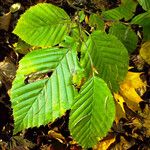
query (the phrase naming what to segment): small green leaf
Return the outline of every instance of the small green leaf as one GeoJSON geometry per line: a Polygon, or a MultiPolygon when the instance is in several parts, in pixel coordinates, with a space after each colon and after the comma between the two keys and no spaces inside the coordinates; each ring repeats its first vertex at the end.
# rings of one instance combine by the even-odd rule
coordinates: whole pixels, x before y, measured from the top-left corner
{"type": "Polygon", "coordinates": [[[67,35],[70,29],[70,19],[66,12],[62,9],[56,6],[52,5],[52,4],[41,3],[32,7],[23,14],[19,20],[13,32],[14,33],[17,35],[23,40],[29,44],[35,46],[52,46],[57,44],[63,40],[65,36],[66,35],[67,35]]]}
{"type": "Polygon", "coordinates": [[[123,19],[127,20],[131,19],[134,14],[136,7],[137,3],[133,0],[124,0],[119,7],[109,10],[105,11],[102,12],[102,16],[106,19],[111,20],[118,20],[123,19]]]}
{"type": "Polygon", "coordinates": [[[124,45],[127,49],[129,53],[132,53],[136,48],[138,40],[138,38],[134,31],[128,26],[124,25],[121,23],[114,23],[112,27],[110,27],[109,33],[116,36],[124,45]]]}
{"type": "Polygon", "coordinates": [[[79,18],[79,22],[80,22],[84,21],[85,17],[85,15],[84,11],[80,11],[78,12],[79,18]]]}
{"type": "Polygon", "coordinates": [[[93,77],[87,81],[82,87],[80,92],[76,97],[73,103],[71,110],[70,118],[69,123],[69,127],[71,134],[76,141],[82,146],[85,148],[89,148],[94,146],[102,137],[106,136],[106,135],[111,127],[114,120],[115,114],[115,107],[113,97],[107,85],[103,80],[98,77],[93,77]]]}
{"type": "Polygon", "coordinates": [[[137,24],[143,27],[144,39],[144,41],[150,40],[150,29],[149,31],[150,27],[150,10],[146,12],[138,15],[132,19],[134,20],[130,21],[132,22],[130,23],[137,24]]]}
{"type": "Polygon", "coordinates": [[[99,30],[104,30],[104,25],[105,25],[103,20],[102,20],[100,15],[96,14],[91,14],[89,20],[89,25],[92,27],[94,27],[99,30]]]}
{"type": "Polygon", "coordinates": [[[81,51],[81,66],[85,69],[88,74],[88,76],[92,74],[93,68],[91,67],[94,67],[98,73],[98,76],[102,78],[107,83],[111,90],[116,91],[120,88],[119,87],[120,84],[124,79],[128,70],[128,53],[125,47],[124,46],[115,36],[111,35],[107,35],[106,33],[100,31],[97,31],[93,32],[85,44],[83,44],[81,51]]]}
{"type": "Polygon", "coordinates": [[[57,118],[64,114],[67,109],[70,109],[73,100],[76,93],[76,91],[72,83],[72,72],[78,68],[78,63],[76,55],[76,52],[67,49],[61,48],[49,48],[45,49],[40,49],[29,53],[21,60],[19,64],[19,68],[17,72],[16,77],[13,83],[11,91],[11,99],[13,111],[14,119],[14,134],[24,129],[37,126],[44,125],[51,121],[53,121],[57,118]]]}

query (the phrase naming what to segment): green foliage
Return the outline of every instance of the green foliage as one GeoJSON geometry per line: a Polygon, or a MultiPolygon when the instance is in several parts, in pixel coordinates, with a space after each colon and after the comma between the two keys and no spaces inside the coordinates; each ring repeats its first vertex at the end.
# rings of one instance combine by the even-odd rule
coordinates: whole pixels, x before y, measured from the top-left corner
{"type": "Polygon", "coordinates": [[[150,1],[148,0],[138,0],[139,4],[141,5],[144,10],[150,10],[150,1]]]}
{"type": "Polygon", "coordinates": [[[84,84],[79,93],[75,98],[71,110],[69,127],[73,137],[76,141],[85,148],[87,148],[95,145],[100,139],[102,137],[106,136],[106,135],[112,124],[114,116],[115,116],[115,108],[113,98],[111,93],[107,85],[101,78],[93,76],[92,78],[91,78],[84,84]]]}
{"type": "Polygon", "coordinates": [[[127,49],[129,53],[132,53],[136,48],[138,40],[138,38],[134,31],[131,29],[131,27],[124,25],[121,23],[116,23],[111,27],[110,28],[109,33],[116,36],[120,41],[121,39],[121,41],[127,49]]]}
{"type": "Polygon", "coordinates": [[[133,19],[131,23],[136,24],[137,24],[143,27],[144,38],[145,42],[146,40],[150,40],[150,29],[149,31],[150,27],[150,10],[146,12],[138,15],[135,17],[133,19]]]}
{"type": "Polygon", "coordinates": [[[105,19],[110,20],[118,20],[123,19],[127,20],[131,19],[134,14],[133,12],[135,11],[137,3],[133,0],[124,0],[119,7],[106,11],[103,12],[102,15],[105,19]]]}
{"type": "Polygon", "coordinates": [[[128,68],[128,54],[126,49],[124,46],[115,36],[106,34],[106,33],[99,31],[94,31],[89,38],[86,43],[83,43],[82,50],[81,63],[82,67],[86,69],[86,71],[89,76],[92,75],[93,70],[92,65],[97,72],[98,72],[98,76],[102,78],[103,80],[107,82],[108,85],[112,91],[116,91],[119,89],[119,85],[120,83],[124,78],[127,72],[128,68]],[[91,62],[90,60],[91,58],[91,62]]]}
{"type": "MultiPolygon", "coordinates": [[[[37,46],[36,50],[29,52],[20,60],[18,70],[11,89],[11,99],[14,118],[14,134],[20,131],[28,128],[47,124],[48,123],[63,115],[65,111],[71,109],[69,124],[71,134],[76,141],[82,146],[86,148],[94,146],[100,138],[103,138],[108,132],[112,125],[115,115],[115,107],[111,92],[118,91],[120,83],[123,81],[128,69],[128,53],[126,48],[134,50],[137,40],[133,34],[135,35],[128,27],[119,25],[118,30],[116,29],[117,25],[111,28],[109,35],[101,31],[105,29],[104,25],[104,21],[100,15],[92,14],[90,17],[89,25],[96,29],[90,34],[87,29],[83,27],[81,22],[84,22],[85,16],[83,11],[77,12],[72,21],[65,11],[51,4],[42,3],[32,7],[23,14],[19,20],[13,32],[19,36],[22,40],[31,45],[37,46]],[[119,32],[123,33],[125,38],[127,35],[127,40],[118,35],[119,32]],[[126,43],[131,39],[134,43],[126,43]],[[44,48],[39,48],[39,47],[47,46],[44,48]],[[128,30],[130,31],[128,35],[128,30]]],[[[128,19],[132,17],[131,8],[128,9],[129,13],[124,19],[128,19]]],[[[121,8],[122,11],[128,7],[121,8]]]]}
{"type": "Polygon", "coordinates": [[[96,27],[96,29],[103,30],[104,30],[104,21],[102,20],[100,15],[96,14],[95,15],[94,13],[90,15],[89,21],[89,25],[92,27],[96,27]]]}

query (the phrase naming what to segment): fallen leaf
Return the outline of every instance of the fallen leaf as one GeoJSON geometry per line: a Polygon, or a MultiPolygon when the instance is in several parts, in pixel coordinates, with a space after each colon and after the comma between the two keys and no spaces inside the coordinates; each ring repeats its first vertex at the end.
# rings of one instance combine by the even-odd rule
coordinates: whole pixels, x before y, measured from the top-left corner
{"type": "Polygon", "coordinates": [[[48,133],[48,135],[49,137],[57,140],[61,143],[66,143],[66,141],[62,134],[53,130],[50,130],[48,133]]]}
{"type": "Polygon", "coordinates": [[[0,62],[0,81],[6,86],[7,90],[11,88],[11,84],[15,76],[16,72],[16,67],[12,61],[8,58],[6,57],[4,61],[0,62]]]}
{"type": "Polygon", "coordinates": [[[125,102],[122,96],[118,94],[114,93],[114,97],[116,101],[116,116],[115,120],[118,125],[119,120],[122,118],[126,118],[125,113],[125,112],[124,108],[123,103],[125,103],[125,102]]]}
{"type": "Polygon", "coordinates": [[[113,146],[115,147],[111,148],[111,150],[125,150],[129,149],[135,144],[134,141],[132,141],[128,142],[122,135],[120,138],[120,142],[113,146]]]}
{"type": "Polygon", "coordinates": [[[107,150],[111,144],[115,142],[116,138],[115,140],[115,136],[113,136],[107,139],[102,140],[92,149],[95,150],[107,150]]]}
{"type": "Polygon", "coordinates": [[[9,12],[0,17],[0,29],[4,29],[4,30],[8,31],[10,23],[11,17],[11,12],[9,12]]]}
{"type": "Polygon", "coordinates": [[[124,104],[128,104],[127,105],[131,110],[136,111],[140,109],[139,104],[139,102],[143,101],[140,96],[142,96],[146,91],[146,87],[147,85],[145,81],[144,83],[140,77],[140,76],[142,73],[131,72],[129,71],[124,81],[120,86],[120,89],[118,93],[114,93],[114,97],[116,101],[116,116],[115,120],[117,124],[121,118],[126,118],[126,113],[124,108],[124,104]]]}
{"type": "Polygon", "coordinates": [[[13,136],[11,139],[11,140],[8,145],[8,148],[12,150],[27,150],[35,148],[36,145],[30,141],[26,139],[22,138],[24,137],[18,136],[13,136]]]}
{"type": "Polygon", "coordinates": [[[142,96],[146,91],[146,87],[147,85],[145,81],[144,83],[140,77],[140,75],[143,73],[139,73],[131,72],[129,71],[124,81],[120,86],[120,90],[119,92],[128,106],[128,107],[134,111],[140,110],[139,109],[139,102],[143,101],[140,96],[142,96]],[[138,90],[139,94],[137,92],[138,90]]]}
{"type": "Polygon", "coordinates": [[[146,137],[150,137],[150,108],[148,106],[147,104],[143,112],[141,111],[138,113],[145,119],[142,121],[138,119],[137,118],[132,121],[133,124],[136,128],[134,130],[138,129],[145,128],[144,132],[145,132],[144,134],[146,137]]]}

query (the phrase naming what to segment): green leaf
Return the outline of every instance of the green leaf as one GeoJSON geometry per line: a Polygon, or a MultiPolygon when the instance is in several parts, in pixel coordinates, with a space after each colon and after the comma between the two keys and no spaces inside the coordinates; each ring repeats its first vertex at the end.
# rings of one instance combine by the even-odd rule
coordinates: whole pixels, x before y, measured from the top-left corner
{"type": "Polygon", "coordinates": [[[132,22],[130,23],[137,24],[143,27],[144,39],[144,41],[150,40],[150,29],[149,31],[150,27],[150,10],[146,12],[138,15],[132,19],[134,20],[130,21],[132,22]]]}
{"type": "Polygon", "coordinates": [[[104,25],[105,25],[103,20],[102,20],[100,15],[96,14],[95,15],[94,13],[90,15],[89,21],[89,25],[92,27],[96,27],[96,29],[100,30],[104,30],[104,25]]]}
{"type": "Polygon", "coordinates": [[[23,14],[19,20],[13,32],[14,33],[20,37],[20,38],[26,42],[31,45],[38,46],[52,46],[57,44],[63,40],[65,36],[66,35],[67,35],[70,29],[70,19],[66,12],[62,9],[58,7],[51,4],[41,3],[32,7],[23,14]]]}
{"type": "Polygon", "coordinates": [[[115,116],[115,107],[113,97],[107,85],[103,80],[98,77],[92,77],[85,83],[81,89],[80,93],[77,95],[73,103],[71,110],[70,118],[69,122],[69,126],[71,134],[76,141],[82,146],[85,148],[93,147],[102,137],[106,136],[106,135],[111,127],[115,116]]]}
{"type": "Polygon", "coordinates": [[[121,23],[116,23],[111,27],[110,28],[109,33],[116,36],[124,45],[127,49],[129,53],[132,53],[136,48],[138,40],[138,38],[134,31],[131,29],[131,27],[124,25],[121,23]]]}
{"type": "Polygon", "coordinates": [[[84,21],[85,17],[85,14],[83,10],[78,12],[77,12],[79,19],[79,21],[80,23],[84,21]]]}
{"type": "Polygon", "coordinates": [[[76,91],[71,83],[72,79],[72,71],[78,69],[78,62],[76,56],[76,52],[67,49],[51,48],[42,49],[30,52],[20,61],[19,66],[11,91],[11,99],[13,111],[15,127],[14,132],[15,133],[27,128],[32,127],[48,124],[47,123],[54,120],[64,114],[65,110],[70,109],[76,91]]]}
{"type": "Polygon", "coordinates": [[[71,37],[74,38],[75,41],[79,43],[80,43],[81,46],[81,42],[87,39],[87,36],[85,32],[84,33],[84,29],[83,31],[82,28],[80,24],[75,24],[77,23],[73,24],[72,23],[72,28],[70,34],[71,37]]]}
{"type": "Polygon", "coordinates": [[[139,4],[141,5],[144,10],[150,10],[150,1],[148,0],[138,0],[139,4]]]}
{"type": "Polygon", "coordinates": [[[106,19],[111,20],[119,20],[125,18],[123,19],[127,20],[131,19],[134,14],[134,12],[136,8],[137,3],[133,0],[127,0],[123,1],[119,7],[109,10],[102,12],[102,16],[106,19]]]}
{"type": "Polygon", "coordinates": [[[92,74],[92,67],[93,67],[97,70],[98,74],[98,76],[102,78],[107,83],[111,90],[116,91],[120,88],[119,87],[120,84],[124,79],[128,70],[128,53],[125,47],[124,46],[115,36],[111,35],[107,35],[106,33],[98,31],[94,31],[96,32],[93,32],[85,44],[83,44],[81,54],[81,66],[86,69],[86,70],[88,73],[88,75],[92,74]]]}

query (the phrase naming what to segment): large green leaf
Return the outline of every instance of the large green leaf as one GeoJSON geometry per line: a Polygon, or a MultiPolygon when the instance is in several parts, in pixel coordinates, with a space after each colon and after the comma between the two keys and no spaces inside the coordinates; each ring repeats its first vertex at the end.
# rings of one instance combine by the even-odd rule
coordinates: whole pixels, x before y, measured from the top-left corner
{"type": "Polygon", "coordinates": [[[44,125],[62,115],[68,109],[70,109],[76,91],[73,86],[71,82],[72,78],[72,71],[78,69],[78,64],[76,56],[76,52],[67,49],[51,48],[43,49],[34,51],[29,53],[21,60],[19,64],[19,68],[17,72],[15,80],[14,80],[11,92],[11,99],[13,111],[15,127],[14,132],[15,133],[22,130],[26,128],[37,126],[44,125]],[[51,77],[50,75],[50,71],[53,71],[51,77]]]}
{"type": "Polygon", "coordinates": [[[62,9],[58,7],[51,4],[41,3],[32,7],[23,14],[19,20],[13,32],[13,33],[17,34],[20,38],[26,42],[31,45],[38,46],[52,46],[57,44],[63,40],[66,34],[68,34],[70,27],[70,19],[66,12],[62,9]]]}
{"type": "Polygon", "coordinates": [[[91,64],[92,65],[94,65],[92,67],[96,68],[96,69],[98,72],[98,76],[102,78],[108,84],[111,89],[111,90],[116,91],[119,89],[119,85],[122,80],[123,82],[124,76],[125,78],[128,68],[128,53],[126,49],[122,43],[114,36],[112,35],[108,35],[105,33],[98,31],[94,31],[96,32],[93,32],[85,44],[83,44],[82,49],[81,65],[85,68],[88,73],[88,74],[92,74],[91,64]]]}
{"type": "Polygon", "coordinates": [[[134,14],[134,12],[136,8],[137,3],[133,0],[124,0],[119,7],[109,10],[102,12],[102,16],[106,19],[117,20],[123,19],[127,20],[131,19],[134,14]]]}
{"type": "Polygon", "coordinates": [[[115,107],[112,94],[104,81],[98,77],[93,77],[85,83],[81,89],[80,93],[77,95],[75,99],[71,109],[71,113],[69,122],[69,126],[71,134],[76,141],[82,146],[85,148],[88,148],[94,146],[102,137],[106,136],[107,133],[111,127],[115,116],[115,107]]]}
{"type": "Polygon", "coordinates": [[[116,36],[124,45],[127,49],[129,53],[132,53],[136,48],[138,40],[138,38],[134,31],[131,29],[131,27],[124,25],[121,23],[114,23],[112,27],[110,27],[109,33],[116,36]]]}
{"type": "Polygon", "coordinates": [[[150,10],[150,1],[148,0],[138,0],[139,4],[141,5],[144,10],[150,10]]]}
{"type": "Polygon", "coordinates": [[[136,24],[138,24],[143,27],[144,38],[145,42],[146,40],[150,40],[150,29],[149,31],[150,27],[150,10],[146,12],[138,15],[135,17],[133,19],[131,23],[136,24]]]}

